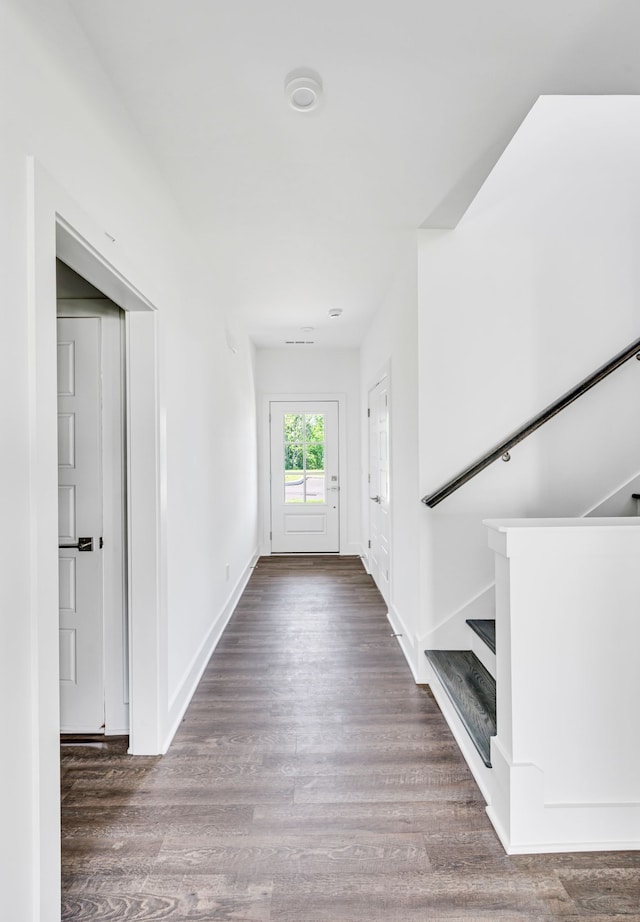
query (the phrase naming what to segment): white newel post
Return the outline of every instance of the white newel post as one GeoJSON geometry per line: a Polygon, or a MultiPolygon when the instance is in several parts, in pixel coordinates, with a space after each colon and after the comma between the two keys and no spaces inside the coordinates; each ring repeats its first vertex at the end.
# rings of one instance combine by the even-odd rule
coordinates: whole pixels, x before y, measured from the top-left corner
{"type": "Polygon", "coordinates": [[[637,849],[640,843],[640,525],[635,517],[610,519],[488,520],[489,542],[496,555],[497,737],[491,742],[495,792],[488,813],[509,853],[580,850],[637,849]]]}

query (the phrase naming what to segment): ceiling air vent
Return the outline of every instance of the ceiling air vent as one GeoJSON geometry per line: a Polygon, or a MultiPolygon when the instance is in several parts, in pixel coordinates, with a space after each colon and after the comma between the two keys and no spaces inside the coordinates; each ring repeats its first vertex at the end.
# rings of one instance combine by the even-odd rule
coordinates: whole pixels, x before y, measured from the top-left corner
{"type": "Polygon", "coordinates": [[[284,344],[300,345],[310,345],[315,344],[315,341],[301,340],[288,340],[284,342],[286,343],[284,344]]]}

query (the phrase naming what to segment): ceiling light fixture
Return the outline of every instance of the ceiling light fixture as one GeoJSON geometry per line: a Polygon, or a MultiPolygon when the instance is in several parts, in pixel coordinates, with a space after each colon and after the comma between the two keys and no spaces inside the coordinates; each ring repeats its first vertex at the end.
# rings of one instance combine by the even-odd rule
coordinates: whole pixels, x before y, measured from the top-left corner
{"type": "Polygon", "coordinates": [[[317,109],[322,99],[322,82],[318,75],[310,71],[297,70],[290,73],[285,79],[285,92],[290,105],[295,110],[301,112],[309,112],[317,109]]]}
{"type": "Polygon", "coordinates": [[[328,316],[333,319],[338,318],[342,315],[342,309],[338,308],[333,308],[328,311],[328,316]]]}

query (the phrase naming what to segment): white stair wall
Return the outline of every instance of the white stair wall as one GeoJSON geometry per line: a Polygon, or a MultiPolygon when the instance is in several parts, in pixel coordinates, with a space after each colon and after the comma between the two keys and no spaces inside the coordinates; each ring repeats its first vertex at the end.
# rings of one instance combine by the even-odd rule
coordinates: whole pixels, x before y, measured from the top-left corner
{"type": "Polygon", "coordinates": [[[637,662],[640,639],[639,597],[640,523],[634,517],[609,518],[488,521],[489,541],[496,554],[497,700],[498,732],[491,751],[495,779],[489,815],[508,853],[640,848],[640,736],[637,718],[637,662]]]}

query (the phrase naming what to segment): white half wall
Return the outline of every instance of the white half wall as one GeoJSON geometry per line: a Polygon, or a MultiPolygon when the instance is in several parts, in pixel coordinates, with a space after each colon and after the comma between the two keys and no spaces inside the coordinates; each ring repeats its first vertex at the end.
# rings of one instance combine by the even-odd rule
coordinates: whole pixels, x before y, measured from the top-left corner
{"type": "Polygon", "coordinates": [[[640,554],[640,524],[637,517],[611,518],[488,520],[488,543],[495,553],[496,573],[497,735],[491,740],[492,792],[488,813],[508,853],[589,850],[639,849],[640,845],[640,735],[637,731],[637,652],[640,642],[637,595],[640,554]]]}
{"type": "Polygon", "coordinates": [[[268,476],[270,463],[266,398],[279,399],[341,399],[341,412],[344,418],[340,419],[341,455],[347,470],[340,473],[341,525],[341,553],[361,555],[362,551],[360,527],[360,423],[359,350],[317,348],[313,346],[290,346],[280,349],[256,348],[255,353],[255,383],[260,413],[258,429],[259,437],[260,500],[261,518],[261,553],[270,554],[269,529],[270,502],[268,476]]]}

